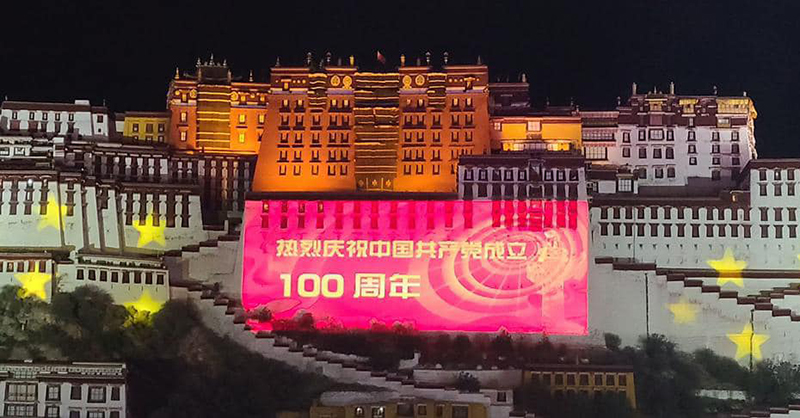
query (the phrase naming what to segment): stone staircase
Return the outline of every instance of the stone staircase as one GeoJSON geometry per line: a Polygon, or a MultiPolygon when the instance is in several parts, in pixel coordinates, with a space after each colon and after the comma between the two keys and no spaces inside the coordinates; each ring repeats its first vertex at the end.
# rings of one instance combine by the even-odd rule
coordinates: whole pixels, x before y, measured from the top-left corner
{"type": "Polygon", "coordinates": [[[487,395],[476,393],[462,393],[453,388],[432,385],[415,382],[410,372],[391,372],[374,370],[365,363],[351,356],[318,349],[308,346],[298,346],[293,340],[264,331],[253,332],[245,322],[245,313],[238,299],[219,291],[217,286],[193,282],[176,282],[173,287],[184,289],[183,295],[195,304],[204,323],[218,335],[228,337],[239,344],[267,358],[283,362],[301,371],[320,374],[339,382],[372,386],[394,391],[402,395],[444,400],[468,402],[482,401],[488,405],[491,401],[487,395]]]}
{"type": "Polygon", "coordinates": [[[769,311],[773,317],[787,317],[793,322],[800,322],[800,313],[788,308],[781,307],[777,304],[787,296],[800,295],[800,271],[791,273],[762,271],[743,272],[741,278],[760,278],[797,279],[799,283],[793,283],[789,286],[760,291],[758,295],[741,295],[735,290],[723,290],[717,285],[706,285],[701,278],[717,278],[719,273],[696,269],[678,269],[660,268],[654,263],[641,263],[634,260],[606,257],[597,257],[594,262],[599,265],[611,265],[614,270],[625,271],[650,271],[659,276],[666,276],[667,283],[680,283],[686,288],[698,288],[702,294],[715,294],[719,300],[735,300],[738,305],[749,306],[757,311],[769,311]]]}

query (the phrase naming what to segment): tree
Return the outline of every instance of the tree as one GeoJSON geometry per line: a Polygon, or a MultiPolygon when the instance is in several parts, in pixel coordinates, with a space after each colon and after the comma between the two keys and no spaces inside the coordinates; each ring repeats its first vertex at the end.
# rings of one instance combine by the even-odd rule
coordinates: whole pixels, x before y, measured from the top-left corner
{"type": "Polygon", "coordinates": [[[757,405],[770,407],[785,406],[792,402],[800,391],[800,365],[796,365],[785,361],[780,361],[764,360],[756,365],[748,386],[748,393],[753,400],[757,405]]]}
{"type": "Polygon", "coordinates": [[[615,352],[619,351],[621,345],[621,341],[620,337],[615,334],[611,333],[605,333],[604,335],[605,345],[608,350],[615,352]]]}
{"type": "Polygon", "coordinates": [[[638,350],[627,350],[634,365],[638,403],[640,408],[645,414],[655,417],[695,417],[702,414],[702,406],[696,393],[699,388],[699,380],[702,370],[697,364],[693,363],[690,355],[677,351],[675,344],[667,340],[664,336],[655,334],[649,337],[642,337],[638,350]]]}
{"type": "Polygon", "coordinates": [[[478,379],[470,373],[464,372],[460,372],[456,379],[455,386],[456,389],[462,392],[466,392],[475,393],[480,390],[480,383],[478,379]]]}

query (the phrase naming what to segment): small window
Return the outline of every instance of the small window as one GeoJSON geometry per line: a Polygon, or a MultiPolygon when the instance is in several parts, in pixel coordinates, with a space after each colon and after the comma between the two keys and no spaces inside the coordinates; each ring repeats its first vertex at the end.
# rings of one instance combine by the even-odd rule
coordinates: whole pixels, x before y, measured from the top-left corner
{"type": "Polygon", "coordinates": [[[628,131],[624,131],[623,133],[622,142],[625,143],[630,143],[630,132],[628,131]]]}
{"type": "Polygon", "coordinates": [[[694,131],[688,131],[687,136],[687,141],[695,141],[696,139],[696,132],[694,131]]]}
{"type": "Polygon", "coordinates": [[[644,130],[639,130],[638,133],[638,140],[641,141],[645,141],[646,139],[646,131],[644,130]]]}
{"type": "Polygon", "coordinates": [[[420,416],[426,416],[427,414],[427,405],[423,404],[419,404],[418,406],[417,404],[417,415],[420,416]]]}
{"type": "Polygon", "coordinates": [[[435,407],[435,409],[436,417],[439,418],[444,416],[444,413],[445,405],[441,404],[437,404],[435,407]]]}
{"type": "Polygon", "coordinates": [[[641,146],[638,150],[638,157],[641,159],[646,159],[647,157],[647,153],[646,148],[642,147],[641,146]]]}
{"type": "Polygon", "coordinates": [[[622,154],[623,158],[630,158],[630,149],[629,147],[625,147],[623,148],[622,149],[622,154]]]}
{"type": "Polygon", "coordinates": [[[464,405],[453,405],[452,410],[452,418],[469,418],[469,410],[468,406],[464,405]]]}
{"type": "Polygon", "coordinates": [[[363,418],[364,416],[364,408],[359,406],[355,408],[354,414],[356,418],[363,418]]]}
{"type": "Polygon", "coordinates": [[[102,403],[106,401],[106,388],[98,386],[89,386],[89,397],[88,402],[93,403],[102,403]]]}
{"type": "Polygon", "coordinates": [[[246,124],[246,115],[244,114],[239,114],[238,119],[238,123],[241,124],[246,124]]]}
{"type": "Polygon", "coordinates": [[[81,386],[77,384],[73,384],[71,385],[70,398],[72,400],[78,400],[82,399],[81,390],[81,386]]]}
{"type": "Polygon", "coordinates": [[[60,393],[60,389],[61,389],[60,385],[47,385],[46,400],[49,401],[60,401],[61,398],[60,393]]]}
{"type": "Polygon", "coordinates": [[[372,407],[372,415],[371,413],[372,418],[384,418],[385,416],[385,408],[382,406],[378,407],[372,407]]]}

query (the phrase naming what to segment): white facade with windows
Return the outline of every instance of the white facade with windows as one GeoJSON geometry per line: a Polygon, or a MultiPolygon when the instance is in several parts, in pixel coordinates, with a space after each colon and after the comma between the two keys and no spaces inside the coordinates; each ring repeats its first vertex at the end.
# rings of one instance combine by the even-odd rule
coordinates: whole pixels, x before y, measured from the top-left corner
{"type": "Polygon", "coordinates": [[[3,395],[1,408],[3,416],[12,417],[83,418],[127,418],[126,365],[119,363],[35,363],[27,362],[0,363],[0,391],[3,395]]]}
{"type": "Polygon", "coordinates": [[[111,119],[108,109],[104,106],[92,106],[88,100],[75,100],[75,103],[53,103],[5,101],[0,106],[0,131],[12,132],[39,133],[58,135],[72,135],[97,141],[107,141],[109,137],[115,130],[115,125],[111,119]]]}

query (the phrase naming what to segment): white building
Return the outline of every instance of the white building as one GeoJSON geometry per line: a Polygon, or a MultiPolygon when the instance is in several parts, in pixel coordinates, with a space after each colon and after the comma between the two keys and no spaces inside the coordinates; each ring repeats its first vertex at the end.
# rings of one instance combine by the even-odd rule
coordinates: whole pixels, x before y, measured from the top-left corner
{"type": "Polygon", "coordinates": [[[39,102],[5,101],[0,106],[0,132],[21,133],[41,133],[79,137],[94,141],[106,141],[115,132],[115,125],[111,119],[108,109],[104,106],[92,106],[88,100],[75,100],[75,103],[49,103],[39,102]]]}
{"type": "Polygon", "coordinates": [[[615,111],[581,112],[583,127],[582,135],[587,159],[596,163],[606,163],[630,167],[637,172],[640,186],[691,186],[696,189],[719,187],[720,183],[729,185],[744,166],[756,156],[754,124],[757,114],[752,100],[746,96],[728,97],[713,95],[676,95],[672,83],[668,94],[657,92],[638,94],[634,83],[630,100],[615,111]]]}
{"type": "Polygon", "coordinates": [[[0,363],[0,391],[3,395],[1,408],[3,416],[12,417],[84,418],[123,418],[127,417],[126,404],[126,365],[119,363],[36,363],[26,362],[0,363]]]}

